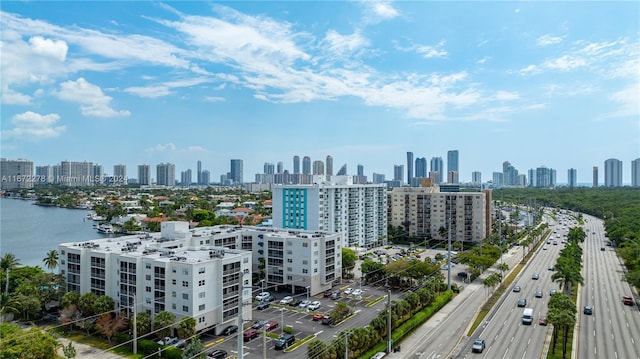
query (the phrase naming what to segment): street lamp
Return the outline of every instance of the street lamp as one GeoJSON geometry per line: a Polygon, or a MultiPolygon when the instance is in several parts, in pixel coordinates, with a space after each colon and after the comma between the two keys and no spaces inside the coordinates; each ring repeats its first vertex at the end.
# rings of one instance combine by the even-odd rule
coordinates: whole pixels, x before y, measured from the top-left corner
{"type": "Polygon", "coordinates": [[[284,329],[284,308],[283,306],[280,310],[281,312],[281,335],[285,334],[284,333],[283,331],[284,329]]]}
{"type": "Polygon", "coordinates": [[[308,286],[306,287],[307,293],[306,292],[307,296],[307,305],[305,307],[307,312],[310,310],[308,309],[309,303],[309,296],[310,286],[308,286]]]}
{"type": "MultiPolygon", "coordinates": [[[[266,353],[266,330],[264,326],[262,328],[263,336],[262,334],[263,340],[263,359],[265,359],[267,358],[266,353]]],[[[262,295],[264,295],[265,291],[265,287],[266,279],[263,279],[261,280],[262,284],[262,295]]]]}

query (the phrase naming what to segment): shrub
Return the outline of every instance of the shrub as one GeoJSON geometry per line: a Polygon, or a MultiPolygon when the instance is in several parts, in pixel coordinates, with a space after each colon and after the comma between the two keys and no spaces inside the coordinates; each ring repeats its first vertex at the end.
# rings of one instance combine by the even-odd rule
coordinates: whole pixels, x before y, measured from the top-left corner
{"type": "Polygon", "coordinates": [[[293,329],[291,325],[288,325],[283,328],[283,332],[287,334],[291,334],[293,333],[293,329]]]}

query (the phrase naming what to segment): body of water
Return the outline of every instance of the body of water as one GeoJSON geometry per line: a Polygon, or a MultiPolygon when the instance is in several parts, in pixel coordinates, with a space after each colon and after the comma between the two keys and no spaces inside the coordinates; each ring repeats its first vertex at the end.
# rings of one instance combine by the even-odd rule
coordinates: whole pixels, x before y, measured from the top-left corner
{"type": "Polygon", "coordinates": [[[34,205],[34,201],[0,198],[0,257],[6,253],[13,253],[23,266],[42,266],[46,271],[43,261],[48,251],[58,249],[58,244],[67,242],[84,241],[105,237],[106,235],[97,232],[93,226],[94,222],[86,218],[87,212],[86,210],[60,208],[56,207],[46,207],[34,205]]]}

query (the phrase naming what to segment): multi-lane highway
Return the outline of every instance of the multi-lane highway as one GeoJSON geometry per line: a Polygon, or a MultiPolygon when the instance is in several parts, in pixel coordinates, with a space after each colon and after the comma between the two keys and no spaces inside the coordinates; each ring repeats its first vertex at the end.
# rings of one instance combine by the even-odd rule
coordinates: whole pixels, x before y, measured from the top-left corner
{"type": "Polygon", "coordinates": [[[624,268],[613,247],[607,245],[608,241],[605,235],[602,220],[592,217],[586,217],[587,221],[584,228],[587,233],[587,237],[583,245],[583,267],[584,285],[581,289],[578,324],[578,358],[612,358],[627,359],[640,358],[640,313],[637,306],[627,306],[622,304],[622,295],[632,295],[630,287],[624,279],[624,268]],[[583,306],[593,306],[593,315],[583,315],[583,306]]]}

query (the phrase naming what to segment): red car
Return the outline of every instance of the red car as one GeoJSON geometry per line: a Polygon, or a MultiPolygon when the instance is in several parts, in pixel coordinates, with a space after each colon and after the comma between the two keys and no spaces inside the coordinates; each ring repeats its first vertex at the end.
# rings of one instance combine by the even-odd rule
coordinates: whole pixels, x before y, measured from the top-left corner
{"type": "Polygon", "coordinates": [[[634,304],[633,300],[631,296],[623,296],[622,300],[624,305],[630,305],[630,306],[634,305],[634,304]]]}
{"type": "Polygon", "coordinates": [[[325,318],[325,315],[323,314],[314,314],[313,317],[313,321],[320,321],[325,318]]]}
{"type": "Polygon", "coordinates": [[[264,330],[269,331],[274,329],[278,327],[279,326],[279,322],[271,320],[272,321],[268,321],[264,326],[264,330]]]}
{"type": "Polygon", "coordinates": [[[542,326],[547,326],[547,322],[546,317],[545,318],[544,316],[539,319],[539,325],[542,326]]]}
{"type": "Polygon", "coordinates": [[[245,331],[244,330],[243,337],[244,341],[249,341],[257,337],[258,337],[259,333],[257,330],[253,329],[249,329],[245,331]]]}

